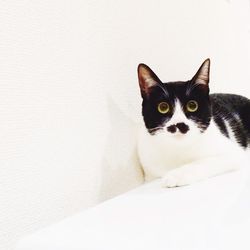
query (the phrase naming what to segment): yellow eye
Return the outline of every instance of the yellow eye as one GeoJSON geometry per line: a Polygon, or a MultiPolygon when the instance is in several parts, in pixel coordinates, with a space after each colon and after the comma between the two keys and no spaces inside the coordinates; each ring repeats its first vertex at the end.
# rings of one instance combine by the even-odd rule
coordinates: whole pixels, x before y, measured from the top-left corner
{"type": "Polygon", "coordinates": [[[169,112],[170,108],[168,103],[166,102],[162,102],[158,104],[158,111],[163,114],[165,114],[169,112]]]}
{"type": "Polygon", "coordinates": [[[198,103],[196,101],[192,100],[188,102],[186,106],[188,112],[193,112],[197,111],[198,107],[198,103]]]}

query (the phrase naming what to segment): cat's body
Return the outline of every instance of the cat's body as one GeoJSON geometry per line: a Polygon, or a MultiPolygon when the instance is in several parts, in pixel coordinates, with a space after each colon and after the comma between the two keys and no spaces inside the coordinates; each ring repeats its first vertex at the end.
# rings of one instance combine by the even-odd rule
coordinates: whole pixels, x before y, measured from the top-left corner
{"type": "Polygon", "coordinates": [[[209,90],[208,86],[210,61],[206,60],[191,81],[181,82],[162,83],[156,75],[145,65],[141,65],[138,69],[141,92],[143,99],[143,107],[142,112],[144,119],[145,126],[140,131],[138,143],[138,151],[140,160],[144,169],[146,180],[150,180],[159,177],[163,178],[163,185],[167,187],[186,185],[206,178],[237,169],[248,164],[248,148],[250,148],[250,102],[247,98],[235,95],[225,94],[215,94],[209,95],[209,90]]]}

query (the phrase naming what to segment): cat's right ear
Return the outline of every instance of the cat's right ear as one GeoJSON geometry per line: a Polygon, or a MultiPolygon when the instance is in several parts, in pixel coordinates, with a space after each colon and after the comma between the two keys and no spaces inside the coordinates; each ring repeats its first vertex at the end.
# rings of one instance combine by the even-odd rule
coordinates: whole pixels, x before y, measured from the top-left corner
{"type": "Polygon", "coordinates": [[[161,83],[160,79],[157,76],[147,65],[143,64],[139,64],[138,67],[138,76],[139,82],[142,98],[146,98],[149,96],[151,89],[161,83]]]}

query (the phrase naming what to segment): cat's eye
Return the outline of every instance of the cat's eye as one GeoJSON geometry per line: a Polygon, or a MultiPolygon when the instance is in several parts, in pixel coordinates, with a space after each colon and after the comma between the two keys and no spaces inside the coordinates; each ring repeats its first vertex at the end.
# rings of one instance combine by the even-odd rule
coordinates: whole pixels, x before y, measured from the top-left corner
{"type": "Polygon", "coordinates": [[[166,102],[162,102],[158,104],[158,110],[161,114],[165,114],[169,112],[170,111],[170,107],[168,103],[166,102]]]}
{"type": "Polygon", "coordinates": [[[194,112],[198,110],[198,103],[196,101],[192,100],[188,102],[186,106],[188,112],[194,112]]]}

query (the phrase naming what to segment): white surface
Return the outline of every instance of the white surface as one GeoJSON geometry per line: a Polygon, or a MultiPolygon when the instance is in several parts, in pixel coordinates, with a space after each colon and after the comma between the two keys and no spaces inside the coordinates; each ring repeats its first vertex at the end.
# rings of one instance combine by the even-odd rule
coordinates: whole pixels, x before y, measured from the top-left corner
{"type": "Polygon", "coordinates": [[[159,180],[147,184],[135,190],[103,203],[95,207],[40,231],[22,240],[16,250],[113,250],[164,250],[168,249],[175,250],[179,249],[206,250],[210,249],[221,250],[250,249],[249,233],[250,227],[250,190],[249,173],[244,170],[240,170],[185,187],[169,189],[161,188],[159,180]]]}
{"type": "Polygon", "coordinates": [[[128,117],[134,120],[140,119],[140,95],[137,81],[136,68],[140,61],[149,64],[163,80],[182,80],[193,76],[201,62],[207,57],[211,57],[211,88],[215,91],[219,90],[244,94],[250,97],[250,58],[249,47],[250,41],[249,0],[243,0],[194,0],[190,1],[142,0],[135,1],[95,0],[17,0],[5,1],[1,0],[0,5],[0,249],[12,250],[16,240],[28,233],[73,214],[101,201],[132,188],[141,183],[141,177],[137,169],[138,164],[134,152],[135,141],[133,127],[128,117]]]}

